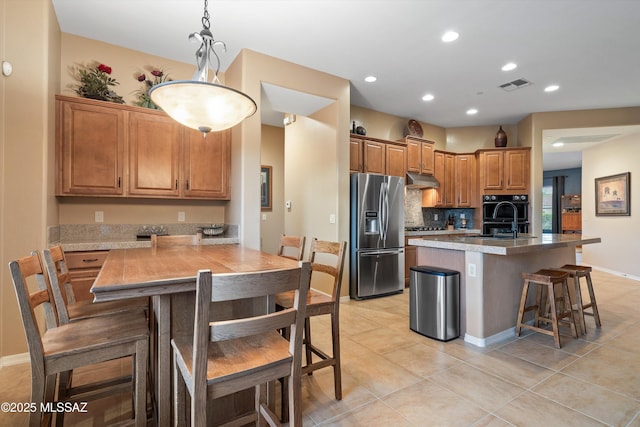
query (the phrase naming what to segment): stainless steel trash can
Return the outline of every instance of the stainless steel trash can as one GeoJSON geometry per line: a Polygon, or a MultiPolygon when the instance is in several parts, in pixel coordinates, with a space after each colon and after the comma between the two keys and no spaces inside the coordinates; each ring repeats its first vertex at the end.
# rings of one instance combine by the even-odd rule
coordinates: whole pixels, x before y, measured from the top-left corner
{"type": "Polygon", "coordinates": [[[460,296],[459,271],[429,266],[415,266],[410,268],[410,329],[425,336],[442,341],[449,341],[460,336],[460,296]]]}

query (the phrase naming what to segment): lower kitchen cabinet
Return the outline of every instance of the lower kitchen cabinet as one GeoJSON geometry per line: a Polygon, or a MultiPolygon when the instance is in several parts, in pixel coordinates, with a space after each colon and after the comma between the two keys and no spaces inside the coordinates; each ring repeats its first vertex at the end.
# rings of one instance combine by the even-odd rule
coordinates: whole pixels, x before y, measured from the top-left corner
{"type": "Polygon", "coordinates": [[[409,237],[405,237],[405,288],[409,287],[410,281],[410,268],[417,265],[417,247],[407,244],[409,237]]]}
{"type": "Polygon", "coordinates": [[[109,252],[105,251],[91,251],[69,252],[65,253],[65,257],[69,274],[71,285],[72,285],[76,301],[87,300],[92,300],[93,296],[90,291],[90,289],[102,266],[109,252]]]}

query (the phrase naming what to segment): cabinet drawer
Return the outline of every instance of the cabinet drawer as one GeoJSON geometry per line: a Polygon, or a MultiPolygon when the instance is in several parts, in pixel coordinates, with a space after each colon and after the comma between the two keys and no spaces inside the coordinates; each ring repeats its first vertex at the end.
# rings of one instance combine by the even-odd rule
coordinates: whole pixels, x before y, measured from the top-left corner
{"type": "Polygon", "coordinates": [[[86,269],[100,269],[104,262],[108,254],[108,251],[88,251],[84,252],[69,252],[65,254],[68,270],[86,269]]]}

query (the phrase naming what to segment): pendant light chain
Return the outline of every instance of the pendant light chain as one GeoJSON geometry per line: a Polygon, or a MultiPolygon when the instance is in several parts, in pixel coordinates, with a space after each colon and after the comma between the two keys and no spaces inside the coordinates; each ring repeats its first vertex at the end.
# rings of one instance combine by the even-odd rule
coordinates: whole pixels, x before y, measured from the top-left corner
{"type": "Polygon", "coordinates": [[[208,10],[208,0],[204,0],[204,13],[202,19],[202,24],[205,29],[209,30],[210,28],[210,16],[208,10]]]}

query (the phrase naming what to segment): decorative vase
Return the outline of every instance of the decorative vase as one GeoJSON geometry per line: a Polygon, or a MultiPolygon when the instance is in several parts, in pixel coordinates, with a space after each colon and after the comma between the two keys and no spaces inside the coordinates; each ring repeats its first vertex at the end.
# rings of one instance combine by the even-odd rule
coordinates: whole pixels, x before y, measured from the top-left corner
{"type": "Polygon", "coordinates": [[[506,147],[507,145],[507,136],[506,132],[502,129],[502,126],[500,126],[499,130],[496,135],[494,142],[495,142],[495,147],[506,147]]]}

